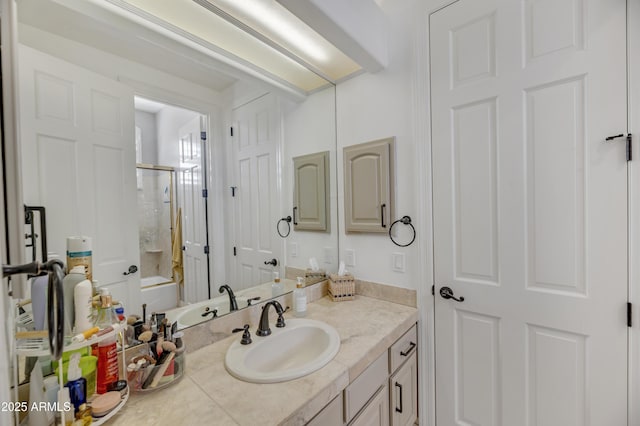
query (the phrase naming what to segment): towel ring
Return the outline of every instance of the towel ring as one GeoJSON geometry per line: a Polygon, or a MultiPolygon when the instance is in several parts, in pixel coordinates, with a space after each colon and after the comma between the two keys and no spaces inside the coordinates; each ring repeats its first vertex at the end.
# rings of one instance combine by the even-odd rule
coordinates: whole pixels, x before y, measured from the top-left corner
{"type": "Polygon", "coordinates": [[[411,218],[408,216],[403,216],[402,218],[397,220],[393,222],[389,228],[389,236],[392,242],[396,245],[400,247],[406,247],[410,245],[415,241],[416,237],[416,230],[411,222],[411,218]],[[393,226],[400,222],[405,225],[409,225],[413,232],[413,236],[410,242],[406,244],[400,244],[394,240],[392,234],[393,226]]]}
{"type": "Polygon", "coordinates": [[[291,216],[287,216],[287,217],[282,218],[278,221],[276,226],[278,235],[283,238],[285,238],[289,235],[291,230],[291,226],[290,224],[292,220],[291,216]],[[283,221],[287,223],[287,231],[285,235],[283,235],[280,231],[280,223],[283,222],[283,221]]]}

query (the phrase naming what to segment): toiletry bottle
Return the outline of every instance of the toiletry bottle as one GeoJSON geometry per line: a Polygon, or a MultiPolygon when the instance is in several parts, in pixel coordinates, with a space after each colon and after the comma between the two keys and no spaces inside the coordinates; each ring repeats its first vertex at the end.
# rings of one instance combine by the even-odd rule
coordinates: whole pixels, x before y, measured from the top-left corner
{"type": "Polygon", "coordinates": [[[81,333],[93,327],[92,308],[92,288],[90,280],[83,280],[75,286],[74,293],[75,321],[75,329],[76,333],[81,333]]]}
{"type": "Polygon", "coordinates": [[[96,318],[93,325],[99,327],[101,330],[113,325],[119,323],[119,319],[113,309],[112,302],[112,296],[107,288],[102,288],[100,294],[100,305],[97,310],[96,318]]]}
{"type": "Polygon", "coordinates": [[[65,315],[64,319],[65,323],[65,335],[67,336],[71,335],[73,328],[75,317],[74,296],[75,286],[86,279],[85,271],[83,266],[77,266],[70,270],[69,274],[64,277],[63,282],[64,309],[65,315]],[[68,324],[68,330],[66,329],[68,324]]]}
{"type": "Polygon", "coordinates": [[[64,387],[69,388],[70,400],[74,407],[74,413],[77,413],[82,404],[86,403],[87,385],[86,379],[82,377],[82,374],[80,366],[80,353],[77,352],[72,354],[69,363],[67,376],[68,380],[64,387]]]}
{"type": "Polygon", "coordinates": [[[98,344],[97,378],[97,394],[106,394],[108,385],[118,380],[119,378],[119,370],[117,354],[116,337],[116,331],[111,331],[98,344]]]}
{"type": "Polygon", "coordinates": [[[274,270],[273,274],[272,293],[272,297],[277,297],[283,294],[284,289],[284,285],[281,281],[280,279],[279,272],[274,270]]]}
{"type": "Polygon", "coordinates": [[[296,288],[293,295],[294,301],[294,315],[297,317],[305,317],[307,310],[307,299],[306,292],[303,286],[304,282],[304,278],[300,277],[297,277],[297,281],[296,288]]]}

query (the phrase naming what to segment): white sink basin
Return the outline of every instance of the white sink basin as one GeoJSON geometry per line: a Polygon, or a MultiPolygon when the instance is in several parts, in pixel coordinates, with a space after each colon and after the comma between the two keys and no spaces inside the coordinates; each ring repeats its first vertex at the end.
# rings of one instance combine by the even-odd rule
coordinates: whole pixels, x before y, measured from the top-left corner
{"type": "Polygon", "coordinates": [[[340,338],[337,332],[332,326],[319,321],[308,319],[287,319],[285,328],[277,328],[271,325],[272,335],[263,337],[255,336],[255,329],[251,330],[253,343],[246,345],[241,345],[239,335],[237,340],[233,342],[226,353],[225,364],[229,373],[241,380],[256,383],[273,383],[287,381],[307,375],[321,368],[334,358],[340,348],[340,338]]]}

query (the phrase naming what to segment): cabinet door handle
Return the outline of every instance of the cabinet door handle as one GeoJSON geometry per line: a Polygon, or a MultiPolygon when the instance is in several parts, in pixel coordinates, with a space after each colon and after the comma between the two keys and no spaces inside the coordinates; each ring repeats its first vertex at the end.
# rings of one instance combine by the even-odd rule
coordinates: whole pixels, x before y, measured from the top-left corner
{"type": "Polygon", "coordinates": [[[395,412],[400,413],[404,412],[403,411],[403,405],[402,400],[403,402],[403,397],[402,393],[403,389],[401,384],[397,382],[395,382],[395,388],[396,386],[399,390],[399,402],[400,400],[399,409],[396,403],[395,412]]]}
{"type": "Polygon", "coordinates": [[[400,354],[402,356],[408,356],[416,346],[416,343],[412,342],[410,342],[409,346],[405,351],[401,351],[400,354]]]}
{"type": "Polygon", "coordinates": [[[384,228],[386,228],[385,220],[384,219],[384,215],[386,204],[381,204],[381,226],[384,228]]]}
{"type": "Polygon", "coordinates": [[[298,225],[296,218],[296,212],[298,208],[299,207],[293,207],[293,223],[294,225],[298,225]]]}

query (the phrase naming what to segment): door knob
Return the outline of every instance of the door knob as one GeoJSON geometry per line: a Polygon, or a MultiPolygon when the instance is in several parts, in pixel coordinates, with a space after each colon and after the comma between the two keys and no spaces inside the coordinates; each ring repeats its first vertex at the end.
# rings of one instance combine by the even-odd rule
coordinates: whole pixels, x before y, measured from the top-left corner
{"type": "Polygon", "coordinates": [[[138,271],[138,267],[135,265],[131,265],[128,269],[128,271],[127,272],[123,272],[123,275],[128,275],[136,273],[138,271]]]}
{"type": "Polygon", "coordinates": [[[278,263],[276,259],[274,258],[269,261],[264,261],[264,264],[267,265],[277,266],[278,263]]]}
{"type": "Polygon", "coordinates": [[[462,302],[464,301],[464,297],[460,296],[459,298],[454,296],[454,294],[453,290],[449,287],[446,286],[441,288],[439,292],[442,298],[447,299],[452,299],[458,302],[462,302]]]}

